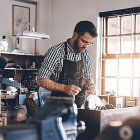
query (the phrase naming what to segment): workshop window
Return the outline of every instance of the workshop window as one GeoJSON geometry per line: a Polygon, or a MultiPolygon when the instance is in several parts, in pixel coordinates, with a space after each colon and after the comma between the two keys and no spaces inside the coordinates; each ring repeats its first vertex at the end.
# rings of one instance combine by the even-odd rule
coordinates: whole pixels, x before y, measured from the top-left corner
{"type": "Polygon", "coordinates": [[[101,84],[101,94],[105,94],[111,92],[112,92],[117,95],[124,96],[133,96],[138,97],[140,93],[140,7],[135,7],[137,8],[132,8],[113,11],[103,12],[100,13],[100,16],[102,24],[101,45],[101,74],[100,72],[101,78],[100,80],[101,84]]]}

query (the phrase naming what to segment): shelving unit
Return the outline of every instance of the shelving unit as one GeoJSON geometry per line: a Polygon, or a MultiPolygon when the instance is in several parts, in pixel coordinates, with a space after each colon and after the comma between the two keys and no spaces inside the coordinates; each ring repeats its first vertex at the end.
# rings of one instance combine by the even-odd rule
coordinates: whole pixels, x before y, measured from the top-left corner
{"type": "Polygon", "coordinates": [[[42,55],[30,54],[20,53],[4,52],[0,52],[0,55],[3,57],[7,60],[7,64],[4,70],[3,77],[6,78],[12,78],[16,81],[22,83],[25,79],[27,82],[27,77],[28,77],[38,72],[39,67],[40,68],[42,60],[43,62],[44,56],[42,55]],[[33,66],[33,61],[35,64],[35,66],[33,66]]]}
{"type": "Polygon", "coordinates": [[[21,85],[20,88],[17,89],[17,93],[15,90],[14,94],[12,91],[8,91],[12,88],[7,86],[9,85],[8,84],[4,82],[2,83],[0,88],[1,92],[0,99],[2,101],[3,105],[0,106],[0,113],[6,120],[6,125],[9,124],[11,124],[14,119],[16,119],[16,115],[14,113],[16,112],[15,107],[18,105],[24,104],[25,97],[29,95],[26,94],[26,92],[29,92],[29,94],[36,89],[36,77],[38,70],[39,69],[44,58],[44,56],[42,55],[30,54],[18,53],[4,52],[0,52],[0,56],[4,57],[6,59],[7,63],[7,64],[2,73],[3,79],[5,79],[8,81],[6,78],[13,78],[13,80],[21,85]],[[22,89],[26,89],[26,91],[24,90],[22,89]],[[33,63],[34,61],[34,65],[33,63]]]}

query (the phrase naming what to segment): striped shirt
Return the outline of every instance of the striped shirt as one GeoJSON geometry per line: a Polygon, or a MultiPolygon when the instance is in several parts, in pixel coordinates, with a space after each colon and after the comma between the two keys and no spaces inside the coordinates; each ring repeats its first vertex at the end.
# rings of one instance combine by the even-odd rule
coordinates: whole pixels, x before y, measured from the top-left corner
{"type": "MultiPolygon", "coordinates": [[[[38,74],[38,78],[48,78],[56,82],[58,82],[59,76],[62,70],[64,57],[65,53],[64,49],[65,45],[65,42],[59,44],[55,46],[54,46],[49,49],[48,50],[45,55],[44,61],[42,62],[41,67],[39,70],[38,74]]],[[[79,53],[75,53],[75,51],[67,44],[67,59],[71,61],[76,62],[82,59],[84,60],[84,70],[83,68],[84,78],[87,79],[91,79],[91,61],[89,52],[86,50],[83,52],[79,53]]]]}

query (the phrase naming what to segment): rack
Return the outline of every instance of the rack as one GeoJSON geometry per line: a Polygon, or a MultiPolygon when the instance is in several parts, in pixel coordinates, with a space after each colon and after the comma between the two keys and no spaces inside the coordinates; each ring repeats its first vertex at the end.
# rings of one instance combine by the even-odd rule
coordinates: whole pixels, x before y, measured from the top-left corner
{"type": "MultiPolygon", "coordinates": [[[[4,52],[0,52],[0,56],[4,57],[5,60],[6,58],[7,64],[3,71],[3,78],[13,78],[13,80],[19,83],[21,83],[21,87],[22,87],[22,83],[24,83],[24,87],[26,87],[28,83],[26,83],[26,85],[25,86],[25,81],[28,82],[31,82],[26,78],[30,76],[31,79],[31,76],[37,74],[38,70],[39,69],[44,58],[44,55],[29,54],[23,53],[4,52]]],[[[35,77],[33,78],[34,82],[36,81],[35,77]]],[[[2,88],[3,90],[3,86],[2,84],[2,88]]]]}

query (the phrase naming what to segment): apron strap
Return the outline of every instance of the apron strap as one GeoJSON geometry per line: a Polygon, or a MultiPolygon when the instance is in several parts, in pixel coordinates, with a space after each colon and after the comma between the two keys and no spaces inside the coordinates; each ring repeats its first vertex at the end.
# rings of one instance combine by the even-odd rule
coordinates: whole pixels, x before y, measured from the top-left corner
{"type": "Polygon", "coordinates": [[[67,48],[67,42],[66,40],[64,50],[65,52],[64,59],[67,59],[67,53],[68,55],[67,48]]]}

